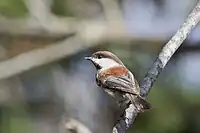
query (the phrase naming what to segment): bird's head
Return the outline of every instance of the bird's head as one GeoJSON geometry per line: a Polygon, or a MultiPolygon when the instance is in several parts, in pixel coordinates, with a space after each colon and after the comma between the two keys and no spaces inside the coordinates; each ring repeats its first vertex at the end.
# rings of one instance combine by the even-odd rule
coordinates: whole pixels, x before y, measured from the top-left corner
{"type": "Polygon", "coordinates": [[[120,59],[115,55],[112,53],[108,51],[99,51],[94,53],[89,57],[85,57],[86,60],[90,60],[93,63],[97,70],[108,69],[112,67],[120,66],[124,66],[124,65],[120,59]]]}

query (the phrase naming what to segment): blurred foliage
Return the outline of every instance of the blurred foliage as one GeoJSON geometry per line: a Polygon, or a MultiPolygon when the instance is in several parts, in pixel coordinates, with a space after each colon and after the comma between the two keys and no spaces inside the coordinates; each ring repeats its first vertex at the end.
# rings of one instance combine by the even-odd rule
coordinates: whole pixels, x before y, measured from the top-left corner
{"type": "Polygon", "coordinates": [[[0,0],[0,14],[7,17],[21,17],[25,16],[26,12],[27,14],[27,9],[25,4],[23,0],[0,0]]]}
{"type": "MultiPolygon", "coordinates": [[[[151,103],[153,107],[150,111],[139,115],[134,123],[133,128],[129,130],[129,133],[183,133],[189,133],[187,132],[196,133],[200,133],[200,94],[190,90],[184,90],[178,87],[172,87],[169,85],[156,84],[153,88],[148,98],[151,103]]],[[[12,106],[1,106],[0,111],[0,133],[27,133],[31,131],[29,126],[30,122],[30,119],[28,119],[31,115],[26,112],[24,106],[20,105],[16,105],[12,106]]],[[[140,73],[139,68],[143,70],[147,68],[141,68],[149,65],[146,59],[151,58],[148,53],[144,54],[137,52],[128,53],[127,51],[131,49],[130,47],[126,47],[127,49],[123,48],[114,53],[121,56],[124,62],[128,67],[132,71],[136,73],[136,78],[140,73]]],[[[11,17],[22,17],[27,13],[27,9],[23,0],[0,0],[0,14],[4,16],[11,17]]],[[[65,0],[54,0],[53,3],[52,10],[56,15],[69,16],[71,15],[70,11],[66,8],[67,4],[65,0]]]]}
{"type": "Polygon", "coordinates": [[[29,120],[28,115],[25,110],[24,106],[20,105],[10,105],[12,106],[1,107],[0,111],[1,113],[0,115],[1,119],[0,124],[1,122],[0,128],[1,126],[0,131],[2,133],[27,133],[31,131],[30,128],[29,123],[30,125],[30,118],[29,120]]]}
{"type": "MultiPolygon", "coordinates": [[[[200,94],[186,90],[181,92],[181,88],[167,88],[159,85],[155,85],[152,89],[148,99],[151,103],[153,107],[150,111],[144,113],[139,115],[136,120],[133,126],[129,131],[129,133],[173,133],[188,133],[186,132],[199,133],[200,131],[200,125],[199,121],[200,115],[199,116],[200,108],[200,94]]],[[[22,105],[14,105],[16,106],[5,107],[1,107],[0,115],[1,123],[0,128],[1,126],[0,132],[5,133],[13,133],[30,132],[30,126],[31,122],[29,118],[32,114],[28,114],[22,105]]]]}
{"type": "Polygon", "coordinates": [[[62,16],[72,16],[72,13],[67,9],[69,8],[65,8],[68,6],[66,0],[53,0],[52,11],[54,14],[62,16]]]}
{"type": "MultiPolygon", "coordinates": [[[[14,17],[23,17],[28,13],[28,9],[27,8],[24,0],[0,0],[0,13],[2,16],[11,17],[11,18],[14,17]]],[[[72,16],[72,13],[65,7],[68,6],[66,0],[53,0],[52,8],[52,12],[57,15],[64,16],[72,16]]]]}

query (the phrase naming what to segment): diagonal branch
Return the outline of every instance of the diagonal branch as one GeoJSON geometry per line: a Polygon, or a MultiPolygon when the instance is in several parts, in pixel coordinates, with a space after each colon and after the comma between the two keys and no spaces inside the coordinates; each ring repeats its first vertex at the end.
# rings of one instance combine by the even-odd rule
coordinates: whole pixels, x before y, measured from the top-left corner
{"type": "Polygon", "coordinates": [[[79,51],[85,48],[85,47],[89,47],[88,48],[93,46],[95,45],[91,43],[87,43],[87,44],[81,42],[78,36],[74,35],[74,36],[67,38],[64,41],[58,42],[49,46],[43,48],[37,49],[27,52],[21,54],[10,59],[3,61],[0,62],[0,80],[8,78],[21,73],[45,64],[53,62],[61,59],[67,56],[74,54],[79,51]],[[73,48],[72,46],[73,44],[73,48]]]}
{"type": "MultiPolygon", "coordinates": [[[[200,20],[200,1],[199,1],[196,6],[183,24],[176,33],[166,45],[165,45],[155,61],[149,70],[141,83],[141,95],[145,98],[146,98],[154,82],[157,78],[158,76],[164,68],[169,60],[176,51],[180,46],[182,43],[190,33],[195,26],[197,25],[200,20]]],[[[134,106],[131,105],[125,110],[124,119],[122,120],[114,127],[113,132],[116,133],[125,133],[126,130],[131,126],[135,119],[137,115],[134,106]]]]}

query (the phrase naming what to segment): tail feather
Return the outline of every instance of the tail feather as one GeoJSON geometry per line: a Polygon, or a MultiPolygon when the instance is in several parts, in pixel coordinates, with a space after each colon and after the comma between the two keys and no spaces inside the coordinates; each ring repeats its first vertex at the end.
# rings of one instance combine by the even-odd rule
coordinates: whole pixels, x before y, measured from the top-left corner
{"type": "Polygon", "coordinates": [[[151,108],[151,104],[141,97],[142,96],[136,95],[131,95],[131,99],[130,97],[132,103],[136,108],[138,113],[143,112],[150,109],[151,108]]]}

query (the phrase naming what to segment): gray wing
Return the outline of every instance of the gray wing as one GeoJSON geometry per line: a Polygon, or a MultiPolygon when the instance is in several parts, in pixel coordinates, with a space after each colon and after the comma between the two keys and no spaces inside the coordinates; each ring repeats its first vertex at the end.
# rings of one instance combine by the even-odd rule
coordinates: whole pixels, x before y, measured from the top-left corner
{"type": "Polygon", "coordinates": [[[116,76],[118,77],[112,76],[110,76],[106,78],[104,82],[104,85],[108,88],[113,89],[124,92],[134,94],[139,94],[140,90],[139,92],[139,87],[137,83],[134,82],[136,81],[131,79],[127,76],[116,76]]]}

